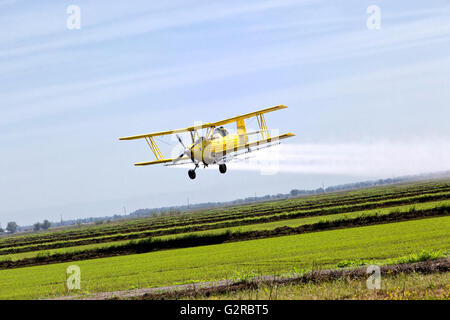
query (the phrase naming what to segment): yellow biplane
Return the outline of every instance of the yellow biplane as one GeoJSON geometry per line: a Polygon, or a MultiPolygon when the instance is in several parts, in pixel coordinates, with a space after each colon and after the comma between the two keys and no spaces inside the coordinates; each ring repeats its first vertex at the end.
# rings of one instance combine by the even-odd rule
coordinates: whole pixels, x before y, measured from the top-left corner
{"type": "Polygon", "coordinates": [[[149,147],[156,157],[155,161],[135,163],[136,166],[141,166],[157,164],[171,165],[193,163],[195,168],[188,171],[188,174],[191,179],[195,179],[196,175],[195,171],[201,163],[206,167],[212,164],[218,164],[220,173],[225,173],[227,169],[225,162],[230,161],[238,155],[240,151],[251,152],[275,144],[279,144],[279,140],[295,136],[291,133],[287,133],[271,137],[263,114],[286,108],[288,106],[280,105],[273,107],[264,109],[216,122],[202,124],[186,128],[140,135],[120,138],[120,140],[126,140],[145,139],[149,147]],[[179,142],[183,146],[184,150],[178,157],[165,159],[154,138],[160,136],[171,135],[175,134],[179,142]],[[259,131],[251,132],[247,132],[245,119],[256,117],[259,127],[259,131]],[[186,147],[178,133],[190,133],[191,144],[186,147]],[[236,123],[237,134],[229,133],[223,126],[232,123],[236,123]],[[255,141],[249,141],[249,136],[261,136],[255,141]],[[206,132],[202,137],[199,132],[206,128],[206,132]]]}

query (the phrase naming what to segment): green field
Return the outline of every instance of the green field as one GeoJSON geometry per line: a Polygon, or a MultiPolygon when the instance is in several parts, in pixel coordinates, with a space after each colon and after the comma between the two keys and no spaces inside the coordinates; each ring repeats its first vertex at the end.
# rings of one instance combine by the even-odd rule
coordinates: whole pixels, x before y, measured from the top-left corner
{"type": "Polygon", "coordinates": [[[450,247],[450,212],[445,211],[450,204],[450,181],[435,181],[358,190],[244,205],[196,211],[167,216],[126,220],[118,223],[88,226],[0,238],[0,263],[19,262],[55,254],[80,253],[76,261],[64,262],[55,258],[44,265],[17,267],[5,265],[0,272],[0,299],[33,299],[162,286],[234,278],[247,274],[268,275],[280,275],[315,268],[335,268],[344,261],[367,261],[380,264],[393,262],[404,256],[428,250],[448,255],[450,247]],[[396,222],[391,220],[367,226],[351,225],[332,230],[319,230],[309,233],[264,237],[253,240],[241,240],[211,245],[193,245],[183,248],[170,247],[170,241],[192,236],[219,235],[225,232],[259,232],[319,224],[323,222],[353,220],[359,217],[388,216],[403,211],[407,221],[396,222]],[[151,237],[168,241],[169,246],[153,252],[134,254],[118,251],[115,256],[95,257],[96,253],[107,247],[117,250],[137,239],[147,240],[151,237]],[[66,289],[66,267],[77,264],[81,269],[81,290],[70,291],[66,289]],[[414,213],[438,208],[445,208],[440,217],[415,218],[414,213]],[[86,259],[82,254],[94,253],[94,258],[86,259]]]}
{"type": "MultiPolygon", "coordinates": [[[[379,262],[391,258],[417,252],[423,249],[447,249],[450,245],[449,233],[450,227],[450,217],[443,217],[365,227],[320,232],[309,234],[239,242],[191,248],[170,250],[150,253],[81,261],[75,263],[81,268],[84,293],[132,289],[142,287],[152,287],[196,281],[216,280],[230,278],[241,272],[253,272],[259,274],[279,274],[289,272],[296,268],[310,268],[314,265],[324,267],[331,267],[346,259],[365,259],[379,262]]],[[[66,268],[73,263],[58,264],[23,268],[1,271],[0,298],[33,298],[68,294],[64,287],[66,268]]]]}
{"type": "MultiPolygon", "coordinates": [[[[444,201],[435,201],[410,205],[397,206],[380,209],[376,209],[329,215],[321,216],[316,216],[305,218],[301,218],[264,223],[253,224],[227,228],[221,228],[203,231],[196,231],[188,233],[155,237],[157,239],[171,239],[185,236],[189,234],[193,235],[216,234],[221,233],[228,230],[233,232],[240,231],[240,232],[262,230],[272,230],[283,226],[294,227],[316,223],[320,221],[332,221],[340,219],[349,219],[363,215],[388,214],[394,211],[405,212],[413,208],[417,210],[428,209],[444,205],[450,205],[450,200],[444,201]]],[[[0,261],[5,260],[19,260],[25,258],[35,257],[43,252],[50,254],[80,252],[113,246],[118,246],[128,244],[128,240],[117,241],[102,243],[96,243],[92,244],[54,249],[34,251],[31,250],[26,252],[13,254],[6,254],[0,255],[0,261]]],[[[27,247],[14,247],[14,250],[21,248],[27,247]]],[[[8,249],[8,248],[0,250],[0,253],[8,249]]],[[[49,242],[44,245],[49,245],[49,242]]]]}
{"type": "Polygon", "coordinates": [[[22,236],[12,236],[0,238],[0,248],[7,248],[26,245],[60,241],[69,242],[75,240],[94,238],[115,237],[122,235],[181,227],[188,227],[196,225],[208,225],[213,223],[236,220],[241,224],[245,220],[283,216],[288,219],[290,215],[303,216],[314,214],[335,213],[377,208],[405,204],[409,204],[439,200],[445,200],[450,198],[450,182],[426,183],[414,185],[403,185],[391,187],[383,187],[349,192],[323,195],[269,202],[207,210],[157,218],[146,218],[110,224],[77,228],[68,228],[62,231],[45,232],[22,236]]]}

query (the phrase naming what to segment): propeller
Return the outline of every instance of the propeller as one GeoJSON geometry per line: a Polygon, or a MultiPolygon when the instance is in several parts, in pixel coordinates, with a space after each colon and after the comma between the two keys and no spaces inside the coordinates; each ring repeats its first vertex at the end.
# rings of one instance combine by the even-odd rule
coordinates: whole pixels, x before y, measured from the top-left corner
{"type": "Polygon", "coordinates": [[[176,136],[178,140],[183,147],[185,150],[186,148],[181,138],[177,133],[176,136]]]}
{"type": "Polygon", "coordinates": [[[186,147],[183,142],[180,136],[177,134],[176,136],[181,145],[183,146],[184,150],[173,162],[174,163],[175,163],[182,159],[185,155],[187,156],[195,163],[192,153],[192,149],[197,143],[194,144],[190,147],[186,147]]]}

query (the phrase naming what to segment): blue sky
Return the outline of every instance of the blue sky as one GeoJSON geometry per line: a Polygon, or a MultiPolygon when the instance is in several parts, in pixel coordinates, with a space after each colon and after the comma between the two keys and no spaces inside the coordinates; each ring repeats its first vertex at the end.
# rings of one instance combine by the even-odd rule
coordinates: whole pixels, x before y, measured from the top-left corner
{"type": "Polygon", "coordinates": [[[450,85],[450,1],[310,1],[306,0],[216,1],[80,1],[42,1],[0,0],[0,192],[2,199],[0,223],[14,220],[21,224],[29,224],[39,220],[109,215],[146,207],[185,204],[189,196],[190,202],[221,201],[250,196],[287,192],[293,188],[311,188],[366,179],[445,169],[441,164],[450,159],[446,152],[450,137],[450,85]],[[289,105],[289,109],[267,115],[269,127],[296,133],[296,137],[287,143],[288,151],[297,154],[286,169],[274,175],[267,175],[238,165],[222,176],[215,170],[201,170],[196,181],[190,181],[184,169],[160,167],[135,168],[132,162],[153,160],[153,156],[143,142],[119,142],[117,137],[188,126],[197,121],[208,122],[279,104],[289,105]],[[378,156],[376,161],[353,172],[347,168],[328,166],[326,170],[311,170],[296,163],[300,150],[328,158],[345,153],[345,159],[359,157],[359,163],[367,163],[378,156]],[[73,3],[81,8],[81,30],[68,30],[66,8],[73,3]],[[366,8],[377,4],[381,10],[381,30],[368,30],[366,8]],[[405,164],[419,154],[430,154],[404,171],[405,164]],[[393,166],[387,165],[396,149],[399,154],[393,166]]]}

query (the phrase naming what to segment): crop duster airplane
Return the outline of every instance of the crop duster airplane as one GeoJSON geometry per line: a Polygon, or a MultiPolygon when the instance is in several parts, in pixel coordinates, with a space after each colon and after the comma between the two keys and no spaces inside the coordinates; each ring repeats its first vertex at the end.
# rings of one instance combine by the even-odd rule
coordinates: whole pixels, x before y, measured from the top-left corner
{"type": "Polygon", "coordinates": [[[208,123],[180,129],[140,135],[120,138],[120,140],[126,140],[145,139],[149,147],[156,157],[155,161],[135,163],[136,166],[142,166],[158,164],[171,165],[193,163],[194,169],[189,170],[188,174],[191,179],[195,179],[196,175],[195,171],[201,163],[206,167],[213,164],[218,164],[220,173],[224,174],[227,168],[225,163],[230,161],[245,150],[245,153],[256,151],[264,147],[269,147],[280,140],[295,136],[291,133],[287,133],[271,137],[268,130],[264,116],[265,113],[287,108],[287,106],[280,105],[273,107],[264,109],[212,123],[208,123]],[[156,143],[154,138],[160,136],[175,134],[178,140],[185,150],[177,158],[165,158],[156,143]],[[249,133],[246,128],[245,119],[256,117],[259,127],[259,131],[249,133]],[[186,146],[178,134],[190,132],[191,144],[186,146]],[[222,126],[236,122],[237,134],[230,133],[222,126]],[[250,142],[248,136],[257,136],[256,141],[250,142]],[[200,132],[205,128],[207,133],[200,137],[200,132]]]}

